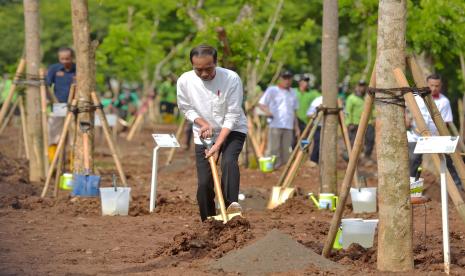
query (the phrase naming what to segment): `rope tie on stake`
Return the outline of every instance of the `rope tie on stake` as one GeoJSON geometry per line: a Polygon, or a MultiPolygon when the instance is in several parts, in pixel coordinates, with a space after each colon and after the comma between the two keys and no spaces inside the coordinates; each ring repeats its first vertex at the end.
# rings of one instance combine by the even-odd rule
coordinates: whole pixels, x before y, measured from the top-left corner
{"type": "Polygon", "coordinates": [[[45,84],[45,78],[44,78],[39,75],[31,74],[26,74],[22,73],[24,74],[19,74],[15,76],[16,78],[13,82],[15,85],[20,86],[34,86],[39,87],[44,84],[45,84]]]}
{"type": "Polygon", "coordinates": [[[92,104],[92,102],[88,101],[79,101],[77,106],[75,106],[68,104],[67,106],[69,111],[76,115],[80,113],[89,113],[94,112],[98,109],[103,109],[103,105],[102,104],[96,105],[92,104]]]}
{"type": "Polygon", "coordinates": [[[321,105],[316,109],[318,113],[319,112],[322,111],[324,115],[330,114],[335,115],[339,114],[339,112],[343,109],[339,107],[333,108],[326,107],[322,105],[321,105]]]}
{"type": "Polygon", "coordinates": [[[404,99],[404,95],[411,92],[415,95],[418,95],[424,98],[427,95],[431,93],[431,90],[427,87],[418,88],[414,87],[410,87],[388,88],[378,88],[368,87],[368,93],[375,99],[375,103],[380,104],[390,104],[399,106],[404,108],[406,107],[404,99]],[[387,96],[381,97],[375,97],[375,94],[383,94],[387,96]]]}

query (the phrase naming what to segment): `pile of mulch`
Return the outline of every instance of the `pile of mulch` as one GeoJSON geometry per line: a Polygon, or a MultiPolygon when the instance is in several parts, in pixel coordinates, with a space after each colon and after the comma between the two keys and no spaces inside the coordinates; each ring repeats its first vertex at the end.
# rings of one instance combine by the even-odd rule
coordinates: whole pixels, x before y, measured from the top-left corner
{"type": "Polygon", "coordinates": [[[201,224],[196,225],[191,231],[183,231],[175,235],[170,243],[161,248],[156,255],[161,256],[178,256],[190,259],[198,259],[206,257],[219,258],[228,252],[232,250],[240,248],[246,244],[249,240],[253,239],[253,235],[250,229],[250,224],[247,219],[238,216],[233,218],[226,225],[222,221],[208,220],[201,224]]]}

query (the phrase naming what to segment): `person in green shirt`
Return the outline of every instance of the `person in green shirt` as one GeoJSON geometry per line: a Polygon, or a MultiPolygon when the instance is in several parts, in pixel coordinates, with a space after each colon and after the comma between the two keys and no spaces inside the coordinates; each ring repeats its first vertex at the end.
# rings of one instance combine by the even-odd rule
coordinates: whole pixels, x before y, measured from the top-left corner
{"type": "Polygon", "coordinates": [[[298,85],[300,85],[295,90],[296,95],[298,103],[298,108],[296,112],[298,121],[298,125],[301,132],[305,129],[309,119],[307,116],[307,111],[313,100],[322,95],[318,91],[314,89],[310,90],[309,87],[309,77],[304,74],[300,78],[298,85]]]}
{"type": "Polygon", "coordinates": [[[123,91],[119,94],[118,98],[114,101],[112,105],[117,111],[120,118],[122,118],[127,121],[129,120],[130,116],[134,115],[135,111],[139,106],[139,98],[136,92],[137,91],[131,91],[130,89],[123,87],[123,91]]]}
{"type": "MultiPolygon", "coordinates": [[[[8,74],[5,74],[3,78],[3,81],[1,81],[0,86],[0,106],[1,106],[7,97],[10,90],[11,84],[12,86],[12,82],[9,78],[8,74]]],[[[16,97],[16,94],[14,94],[14,98],[12,100],[14,101],[16,97]]]]}
{"type": "MultiPolygon", "coordinates": [[[[351,94],[347,97],[345,107],[345,115],[346,113],[345,124],[347,125],[349,133],[349,138],[352,145],[353,145],[363,111],[364,103],[364,97],[368,88],[366,82],[362,80],[357,85],[354,93],[351,94]]],[[[373,149],[375,140],[375,132],[373,124],[373,118],[371,118],[366,131],[365,138],[364,156],[370,160],[373,149]]]]}

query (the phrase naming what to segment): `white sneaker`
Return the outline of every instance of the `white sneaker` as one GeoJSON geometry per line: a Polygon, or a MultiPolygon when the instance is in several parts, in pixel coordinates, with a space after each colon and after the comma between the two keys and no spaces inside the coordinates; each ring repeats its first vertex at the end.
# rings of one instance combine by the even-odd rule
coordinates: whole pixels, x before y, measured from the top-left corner
{"type": "Polygon", "coordinates": [[[242,208],[240,204],[236,202],[232,202],[228,207],[226,211],[227,214],[240,213],[242,213],[242,208]]]}

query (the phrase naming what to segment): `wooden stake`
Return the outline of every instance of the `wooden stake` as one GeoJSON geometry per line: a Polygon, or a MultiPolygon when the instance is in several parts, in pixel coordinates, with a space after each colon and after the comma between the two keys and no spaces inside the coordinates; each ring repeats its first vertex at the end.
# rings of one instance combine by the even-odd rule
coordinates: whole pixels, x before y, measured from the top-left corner
{"type": "Polygon", "coordinates": [[[137,116],[129,132],[127,137],[127,141],[132,141],[133,138],[142,123],[143,123],[144,115],[141,111],[137,116]]]}
{"type": "Polygon", "coordinates": [[[43,138],[43,155],[45,175],[47,175],[49,164],[48,146],[49,146],[48,132],[47,109],[46,87],[45,80],[45,72],[43,68],[40,68],[39,73],[41,81],[40,87],[41,109],[42,132],[43,138]]]}
{"type": "Polygon", "coordinates": [[[459,144],[460,150],[462,153],[465,152],[465,146],[463,140],[463,136],[462,138],[458,131],[454,123],[452,122],[446,124],[450,127],[449,128],[453,136],[459,136],[459,144]]]}
{"type": "MultiPolygon", "coordinates": [[[[282,191],[286,188],[291,186],[300,167],[305,159],[306,155],[305,153],[309,151],[304,152],[303,150],[299,149],[296,156],[282,185],[282,191]]],[[[309,142],[309,146],[310,146],[318,126],[321,121],[324,114],[321,110],[317,116],[313,124],[313,126],[307,137],[306,137],[309,142]]],[[[300,147],[300,143],[296,147],[296,148],[300,147]]]]}
{"type": "MultiPolygon", "coordinates": [[[[349,156],[352,149],[352,148],[347,127],[345,124],[345,117],[342,108],[339,112],[339,123],[341,127],[341,131],[342,133],[345,146],[349,156]]],[[[354,174],[353,185],[358,188],[361,187],[359,180],[358,171],[356,167],[354,174]]],[[[338,99],[338,103],[341,108],[342,106],[342,102],[338,99]]]]}
{"type": "Polygon", "coordinates": [[[24,100],[23,96],[19,96],[18,102],[19,100],[19,105],[21,121],[23,135],[24,145],[26,157],[29,161],[30,157],[30,151],[28,138],[27,131],[27,125],[25,107],[24,100]]]}
{"type": "Polygon", "coordinates": [[[252,146],[253,149],[257,158],[258,159],[264,156],[262,154],[261,156],[259,144],[256,140],[255,131],[252,121],[252,119],[250,115],[247,115],[248,119],[248,132],[249,130],[248,138],[250,139],[252,146]]]}
{"type": "MultiPolygon", "coordinates": [[[[182,137],[182,134],[186,124],[186,118],[183,116],[177,130],[176,134],[176,138],[179,142],[182,137]]],[[[167,165],[171,164],[176,148],[172,147],[174,148],[171,148],[167,159],[165,165],[167,165]]]]}
{"type": "MultiPolygon", "coordinates": [[[[63,129],[60,138],[59,142],[57,146],[56,153],[52,161],[48,171],[46,180],[41,195],[42,199],[46,195],[52,176],[57,164],[60,153],[64,148],[67,133],[70,126],[71,121],[74,115],[69,109],[67,115],[68,116],[66,116],[63,129]]],[[[73,99],[71,105],[73,107],[75,107],[77,103],[77,99],[73,99]]]]}
{"type": "MultiPolygon", "coordinates": [[[[124,173],[120,159],[119,155],[115,146],[115,144],[112,138],[109,125],[105,115],[102,109],[98,107],[97,112],[97,113],[100,118],[101,123],[102,121],[102,126],[104,134],[111,152],[117,169],[120,177],[123,184],[123,186],[127,187],[128,186],[127,179],[124,173]]],[[[95,106],[101,106],[101,104],[95,92],[92,92],[91,95],[93,102],[95,106]]]]}
{"type": "MultiPolygon", "coordinates": [[[[414,95],[410,92],[403,95],[407,106],[414,118],[421,137],[422,136],[432,136],[429,130],[418,106],[416,103],[414,95]]],[[[447,190],[452,199],[463,222],[465,222],[465,204],[449,172],[447,175],[448,180],[447,183],[447,190]]],[[[397,68],[394,70],[394,74],[399,85],[399,87],[409,87],[407,80],[401,69],[397,68]]],[[[433,161],[437,169],[440,170],[440,158],[438,154],[432,154],[433,161]]]]}
{"type": "Polygon", "coordinates": [[[0,133],[1,134],[11,120],[11,119],[13,116],[17,107],[18,107],[18,100],[15,100],[13,104],[5,118],[2,125],[1,124],[0,133]]]}
{"type": "Polygon", "coordinates": [[[304,140],[307,136],[310,131],[315,120],[316,116],[312,116],[308,122],[305,128],[302,132],[296,145],[282,172],[276,186],[282,186],[287,175],[288,175],[290,167],[291,167],[295,158],[297,154],[300,150],[300,145],[303,139],[304,140]]]}
{"type": "Polygon", "coordinates": [[[57,154],[59,154],[59,158],[58,163],[56,168],[55,179],[55,183],[54,187],[53,196],[56,197],[58,196],[59,188],[60,177],[62,173],[63,169],[63,167],[64,159],[63,161],[65,149],[64,151],[64,149],[57,154]]]}
{"type": "Polygon", "coordinates": [[[3,121],[8,110],[10,104],[13,98],[14,92],[16,89],[16,85],[24,71],[26,63],[25,59],[21,58],[18,65],[12,84],[6,98],[5,99],[0,110],[0,123],[3,123],[3,121]]]}
{"type": "MultiPolygon", "coordinates": [[[[324,246],[322,253],[324,257],[328,258],[332,248],[339,227],[346,202],[350,191],[351,185],[359,159],[360,154],[363,147],[363,142],[368,124],[371,113],[374,100],[373,96],[367,94],[365,97],[364,107],[352,150],[349,156],[349,161],[340,190],[339,201],[336,207],[336,210],[332,218],[330,228],[324,246]]],[[[375,68],[373,70],[370,81],[369,87],[376,87],[376,83],[375,68]]]]}

